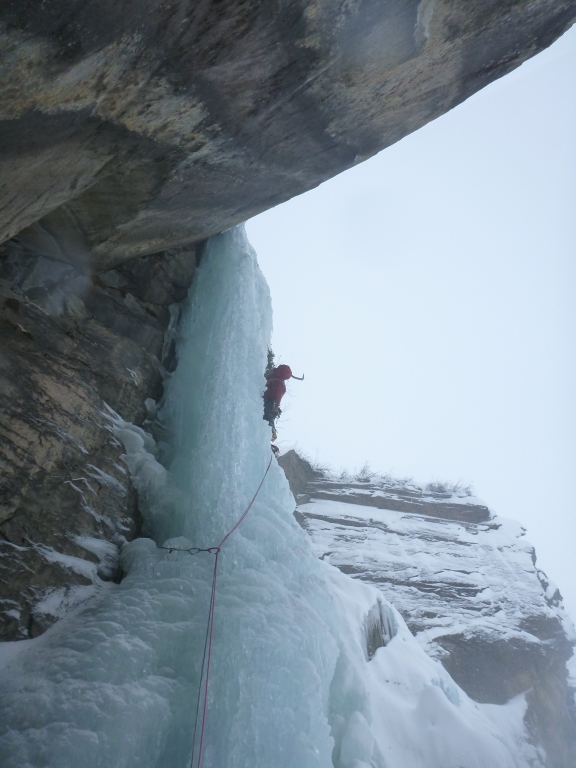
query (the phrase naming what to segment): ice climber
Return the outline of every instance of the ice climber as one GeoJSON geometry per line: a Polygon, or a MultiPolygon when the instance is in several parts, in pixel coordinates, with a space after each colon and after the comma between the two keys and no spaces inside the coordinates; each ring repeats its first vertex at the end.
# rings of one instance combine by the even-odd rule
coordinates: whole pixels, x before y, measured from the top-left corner
{"type": "Polygon", "coordinates": [[[286,381],[291,378],[300,380],[304,380],[304,376],[298,377],[293,375],[290,367],[284,363],[272,369],[266,376],[267,382],[265,391],[263,396],[264,400],[264,420],[266,420],[272,429],[272,440],[276,439],[277,435],[275,427],[275,421],[281,414],[281,410],[279,406],[283,396],[286,392],[286,381]]]}

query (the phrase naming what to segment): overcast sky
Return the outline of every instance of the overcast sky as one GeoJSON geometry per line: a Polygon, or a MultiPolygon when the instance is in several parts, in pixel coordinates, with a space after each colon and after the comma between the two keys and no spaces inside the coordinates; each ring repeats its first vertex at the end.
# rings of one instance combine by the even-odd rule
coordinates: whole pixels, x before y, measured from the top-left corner
{"type": "Polygon", "coordinates": [[[313,190],[249,221],[246,228],[272,292],[274,312],[273,351],[306,381],[290,383],[279,438],[280,449],[296,444],[309,455],[336,468],[359,468],[367,459],[373,468],[424,481],[443,479],[473,481],[476,491],[498,514],[522,521],[537,549],[538,563],[560,587],[572,616],[576,619],[576,212],[576,26],[551,48],[447,114],[368,161],[313,190]]]}

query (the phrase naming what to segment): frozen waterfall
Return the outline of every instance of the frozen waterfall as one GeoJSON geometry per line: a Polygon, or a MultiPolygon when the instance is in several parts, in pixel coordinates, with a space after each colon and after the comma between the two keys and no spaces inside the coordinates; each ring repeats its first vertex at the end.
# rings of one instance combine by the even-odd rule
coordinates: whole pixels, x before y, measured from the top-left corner
{"type": "MultiPolygon", "coordinates": [[[[216,545],[241,514],[261,480],[270,457],[269,429],[262,418],[263,373],[271,330],[270,296],[242,226],[210,239],[178,328],[178,367],[168,382],[156,426],[157,445],[149,435],[110,412],[110,431],[125,447],[125,458],[139,493],[146,537],[125,545],[122,560],[125,578],[37,639],[12,645],[13,658],[3,666],[0,699],[0,764],[5,768],[186,768],[190,765],[193,726],[214,556],[158,549],[167,542],[177,548],[216,545]]],[[[521,768],[539,763],[524,740],[522,696],[503,707],[474,704],[417,644],[398,613],[375,591],[317,560],[308,538],[293,518],[294,501],[282,471],[274,460],[264,486],[244,524],[226,544],[221,556],[206,740],[203,768],[440,768],[455,764],[464,768],[521,768]],[[383,646],[367,648],[366,632],[377,633],[378,620],[387,626],[383,646]]]]}
{"type": "MultiPolygon", "coordinates": [[[[0,717],[4,732],[0,752],[3,767],[50,766],[56,768],[188,766],[190,759],[192,730],[213,563],[211,554],[166,553],[156,547],[167,539],[185,536],[189,547],[216,545],[242,512],[260,482],[270,457],[269,429],[262,418],[263,373],[271,327],[270,295],[242,227],[211,239],[179,325],[179,365],[169,383],[160,417],[166,434],[166,470],[155,460],[153,441],[139,430],[114,419],[115,434],[126,445],[127,459],[140,495],[147,537],[126,545],[122,560],[127,576],[100,601],[54,627],[20,652],[3,687],[0,717]]],[[[282,472],[275,462],[243,527],[227,543],[221,556],[204,768],[245,767],[327,768],[331,763],[332,746],[327,718],[329,689],[338,650],[327,623],[331,621],[321,586],[322,576],[307,539],[292,516],[293,500],[282,472]]]]}

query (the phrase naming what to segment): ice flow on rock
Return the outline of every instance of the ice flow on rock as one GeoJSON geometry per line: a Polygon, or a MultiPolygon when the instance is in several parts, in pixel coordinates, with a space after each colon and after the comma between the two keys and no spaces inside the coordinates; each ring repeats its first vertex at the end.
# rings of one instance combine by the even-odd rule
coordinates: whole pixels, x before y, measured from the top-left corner
{"type": "MultiPolygon", "coordinates": [[[[126,445],[127,459],[139,492],[147,537],[126,545],[122,564],[128,573],[120,585],[113,585],[104,599],[58,625],[24,649],[5,673],[0,716],[2,727],[0,762],[4,767],[49,766],[56,768],[186,766],[190,759],[192,731],[213,564],[211,554],[167,553],[156,546],[179,536],[202,548],[218,543],[240,515],[261,480],[270,457],[269,428],[262,419],[263,372],[271,329],[270,296],[242,227],[211,239],[182,317],[178,345],[179,364],[167,388],[161,417],[170,451],[166,470],[154,459],[152,440],[116,418],[115,433],[126,445]]],[[[306,537],[292,517],[293,500],[282,472],[275,462],[248,517],[226,545],[221,557],[204,767],[327,768],[332,764],[328,718],[328,693],[337,654],[322,586],[323,579],[306,537]]]]}

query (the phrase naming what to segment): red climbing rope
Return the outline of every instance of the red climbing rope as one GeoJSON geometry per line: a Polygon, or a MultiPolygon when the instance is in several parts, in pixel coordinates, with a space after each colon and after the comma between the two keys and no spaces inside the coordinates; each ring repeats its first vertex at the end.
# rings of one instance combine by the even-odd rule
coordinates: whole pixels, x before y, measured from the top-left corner
{"type": "MultiPolygon", "coordinates": [[[[216,592],[219,558],[222,547],[227,540],[239,527],[251,509],[262,487],[272,463],[273,455],[272,455],[261,481],[253,497],[243,513],[232,529],[225,535],[218,546],[206,549],[192,548],[186,551],[195,554],[205,551],[215,555],[211,594],[201,670],[192,745],[191,768],[194,768],[194,757],[198,727],[200,724],[200,738],[196,768],[201,768],[203,752],[208,701],[209,683],[212,654],[214,619],[215,612],[216,592]],[[201,707],[203,711],[199,719],[201,707]],[[203,706],[201,706],[203,692],[203,706]],[[204,685],[201,684],[204,677],[204,685]]],[[[175,551],[172,547],[169,551],[175,551]]]]}

